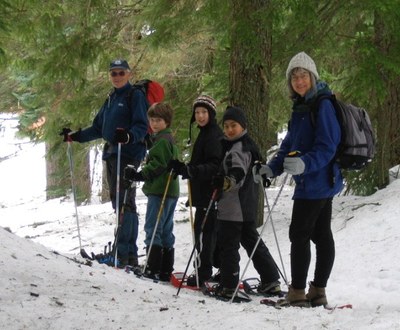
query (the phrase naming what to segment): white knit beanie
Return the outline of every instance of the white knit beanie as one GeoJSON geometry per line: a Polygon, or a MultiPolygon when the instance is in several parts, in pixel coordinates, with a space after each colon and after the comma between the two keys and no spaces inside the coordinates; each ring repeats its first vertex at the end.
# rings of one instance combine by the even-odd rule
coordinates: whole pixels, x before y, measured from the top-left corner
{"type": "Polygon", "coordinates": [[[286,76],[288,80],[290,79],[290,75],[292,70],[296,68],[303,68],[309,71],[314,74],[315,77],[318,81],[319,77],[319,76],[315,63],[311,57],[304,52],[301,52],[297,54],[290,60],[288,67],[286,71],[286,76]]]}

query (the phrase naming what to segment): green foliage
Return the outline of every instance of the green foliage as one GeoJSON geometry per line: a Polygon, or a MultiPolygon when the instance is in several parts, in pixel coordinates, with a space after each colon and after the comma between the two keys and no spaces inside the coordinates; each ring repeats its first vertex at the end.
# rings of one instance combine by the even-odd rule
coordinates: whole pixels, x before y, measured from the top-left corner
{"type": "Polygon", "coordinates": [[[346,194],[351,193],[356,195],[365,196],[371,195],[379,189],[384,187],[379,187],[379,183],[378,176],[376,171],[372,166],[367,168],[360,171],[347,171],[349,172],[344,171],[343,173],[346,185],[344,192],[346,194]]]}
{"type": "MultiPolygon", "coordinates": [[[[291,57],[299,51],[305,51],[314,58],[321,76],[341,98],[366,107],[378,131],[379,148],[388,148],[378,153],[379,158],[367,172],[346,174],[347,183],[353,193],[368,194],[384,186],[388,176],[383,173],[398,160],[395,151],[400,143],[384,141],[399,141],[395,131],[399,131],[394,109],[397,105],[394,91],[400,88],[397,83],[400,72],[400,35],[398,31],[400,4],[397,0],[375,1],[342,0],[332,1],[303,0],[239,1],[195,0],[145,0],[40,1],[36,0],[0,0],[0,64],[6,64],[0,67],[0,100],[3,111],[20,112],[20,132],[35,140],[50,142],[49,155],[60,155],[64,152],[58,133],[63,126],[74,130],[88,125],[104,101],[110,87],[107,69],[110,60],[116,57],[126,57],[133,68],[135,79],[148,78],[160,81],[165,85],[167,100],[175,110],[173,126],[178,144],[184,150],[192,111],[193,100],[204,92],[218,100],[218,118],[232,95],[229,76],[232,52],[232,37],[246,48],[245,69],[250,68],[256,63],[272,65],[272,71],[265,97],[270,99],[265,137],[270,145],[276,143],[270,132],[277,132],[287,123],[291,110],[285,75],[287,65],[291,57]],[[267,58],[258,51],[261,38],[270,38],[273,57],[267,58]],[[385,133],[382,127],[382,112],[391,118],[391,133],[385,133]],[[271,35],[253,35],[267,26],[271,31],[271,35]],[[391,154],[383,162],[384,154],[391,154]]],[[[90,144],[86,144],[78,153],[83,163],[90,144]]],[[[193,124],[192,134],[198,131],[193,124]]],[[[66,172],[60,167],[60,176],[66,172]]]]}

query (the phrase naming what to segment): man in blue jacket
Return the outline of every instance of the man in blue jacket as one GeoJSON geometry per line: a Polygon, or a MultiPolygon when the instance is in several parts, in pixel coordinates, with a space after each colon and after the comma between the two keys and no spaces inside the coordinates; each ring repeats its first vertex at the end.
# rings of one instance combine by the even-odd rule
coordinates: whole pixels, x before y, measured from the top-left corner
{"type": "Polygon", "coordinates": [[[303,307],[326,305],[327,301],[325,290],[333,265],[335,256],[335,248],[331,227],[332,205],[333,196],[342,190],[343,183],[340,170],[334,159],[337,147],[341,137],[341,131],[331,100],[325,99],[318,103],[318,98],[322,95],[330,95],[331,91],[326,83],[319,80],[319,75],[314,61],[306,53],[302,52],[293,57],[288,66],[286,74],[290,96],[293,102],[290,126],[277,154],[267,165],[263,165],[260,169],[255,166],[253,172],[255,181],[262,181],[261,176],[274,177],[285,172],[292,175],[296,185],[293,197],[294,202],[289,233],[291,244],[291,272],[292,280],[287,297],[280,304],[303,307]],[[314,278],[310,283],[309,292],[305,294],[306,281],[311,258],[310,241],[314,242],[316,249],[316,260],[314,278]],[[314,126],[311,111],[319,104],[318,115],[314,126]]]}
{"type": "MultiPolygon", "coordinates": [[[[109,68],[109,75],[113,88],[105,102],[95,117],[91,126],[72,133],[70,129],[63,129],[64,141],[88,142],[97,139],[102,138],[106,141],[102,157],[106,164],[107,179],[113,208],[116,210],[117,175],[118,171],[117,164],[118,144],[121,144],[121,158],[119,172],[121,176],[119,191],[119,211],[121,210],[125,189],[122,178],[123,170],[127,165],[139,166],[145,155],[146,149],[144,139],[147,133],[148,124],[147,115],[148,104],[144,94],[140,89],[135,89],[131,92],[132,86],[129,81],[132,76],[131,70],[126,60],[118,59],[111,62],[109,68]]],[[[122,224],[116,244],[118,251],[120,266],[130,265],[134,266],[138,264],[137,255],[138,218],[135,201],[136,193],[135,187],[130,187],[128,193],[123,216],[120,220],[122,224]]]]}

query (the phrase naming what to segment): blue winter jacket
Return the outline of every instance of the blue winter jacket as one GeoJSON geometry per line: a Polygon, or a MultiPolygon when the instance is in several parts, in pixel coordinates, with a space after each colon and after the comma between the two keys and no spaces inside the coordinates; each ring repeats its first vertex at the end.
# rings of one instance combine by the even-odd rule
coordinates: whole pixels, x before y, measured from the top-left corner
{"type": "Polygon", "coordinates": [[[296,184],[293,199],[322,199],[332,197],[342,189],[343,185],[343,181],[339,167],[333,160],[341,137],[341,130],[336,116],[334,107],[330,100],[325,99],[320,102],[315,124],[311,122],[311,106],[315,101],[317,96],[324,94],[332,94],[324,82],[318,82],[318,93],[309,93],[303,98],[298,98],[294,103],[288,132],[281,144],[280,149],[277,154],[268,164],[272,170],[275,176],[280,175],[283,171],[283,161],[290,151],[299,151],[301,159],[305,162],[305,170],[303,174],[293,176],[296,184]]]}
{"type": "Polygon", "coordinates": [[[107,141],[103,154],[103,159],[107,159],[111,155],[117,153],[117,145],[113,143],[116,128],[124,128],[130,132],[131,138],[128,144],[123,144],[121,148],[121,155],[129,159],[142,161],[144,158],[146,150],[144,139],[147,133],[148,125],[147,112],[148,104],[143,92],[137,89],[135,89],[131,96],[130,109],[128,107],[127,96],[132,87],[131,83],[127,83],[124,87],[115,90],[109,95],[108,99],[101,108],[95,117],[91,126],[82,130],[79,137],[79,142],[86,142],[101,138],[107,141]]]}

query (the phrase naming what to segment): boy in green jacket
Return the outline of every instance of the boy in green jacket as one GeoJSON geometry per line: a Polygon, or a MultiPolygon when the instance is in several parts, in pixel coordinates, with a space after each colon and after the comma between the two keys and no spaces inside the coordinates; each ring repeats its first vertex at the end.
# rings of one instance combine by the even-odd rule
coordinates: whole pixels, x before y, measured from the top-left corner
{"type": "Polygon", "coordinates": [[[150,126],[153,132],[152,136],[153,144],[149,152],[145,164],[142,168],[141,172],[137,172],[131,167],[125,169],[125,179],[133,181],[145,181],[142,189],[148,200],[147,205],[145,225],[144,227],[146,236],[145,240],[147,255],[147,263],[146,268],[143,272],[143,276],[161,280],[168,281],[173,270],[174,260],[174,249],[175,237],[173,233],[173,218],[174,212],[179,196],[179,180],[177,177],[173,178],[167,169],[170,160],[178,158],[179,152],[172,136],[170,127],[173,115],[173,110],[168,104],[162,103],[154,103],[148,111],[148,117],[150,126]],[[157,221],[161,206],[162,208],[158,224],[157,221]],[[161,203],[165,192],[165,199],[163,205],[161,203]],[[155,229],[154,239],[152,243],[153,234],[155,229]],[[168,184],[168,190],[165,191],[168,184]]]}

